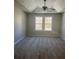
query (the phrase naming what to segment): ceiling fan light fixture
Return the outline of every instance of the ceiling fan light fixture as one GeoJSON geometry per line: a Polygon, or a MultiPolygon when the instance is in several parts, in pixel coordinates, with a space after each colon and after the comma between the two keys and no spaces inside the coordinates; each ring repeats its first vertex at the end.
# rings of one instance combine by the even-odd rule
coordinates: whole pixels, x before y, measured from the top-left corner
{"type": "Polygon", "coordinates": [[[56,13],[56,10],[53,8],[48,8],[46,5],[46,0],[44,0],[44,6],[35,8],[32,12],[37,13],[56,13]]]}
{"type": "Polygon", "coordinates": [[[42,7],[44,11],[47,9],[47,6],[44,6],[42,7]]]}

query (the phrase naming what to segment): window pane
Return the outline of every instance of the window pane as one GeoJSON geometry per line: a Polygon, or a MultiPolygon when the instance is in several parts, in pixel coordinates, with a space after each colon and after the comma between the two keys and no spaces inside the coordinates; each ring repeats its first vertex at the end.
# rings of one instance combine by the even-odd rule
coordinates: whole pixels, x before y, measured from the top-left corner
{"type": "Polygon", "coordinates": [[[52,17],[45,17],[45,30],[50,31],[52,30],[52,17]]]}
{"type": "Polygon", "coordinates": [[[36,17],[35,21],[36,19],[36,23],[42,23],[42,17],[36,17]]]}
{"type": "Polygon", "coordinates": [[[42,17],[36,17],[35,20],[35,30],[42,30],[42,17]]]}
{"type": "Polygon", "coordinates": [[[42,30],[42,23],[36,23],[36,25],[35,29],[38,30],[42,30]]]}

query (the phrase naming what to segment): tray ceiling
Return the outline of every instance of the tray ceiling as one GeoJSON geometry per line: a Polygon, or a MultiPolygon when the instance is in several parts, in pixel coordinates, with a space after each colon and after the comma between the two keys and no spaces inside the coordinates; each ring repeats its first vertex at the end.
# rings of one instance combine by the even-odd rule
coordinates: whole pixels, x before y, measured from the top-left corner
{"type": "MultiPolygon", "coordinates": [[[[42,7],[44,5],[44,1],[42,0],[16,0],[17,2],[27,9],[27,10],[24,11],[28,12],[32,12],[35,8],[40,7],[42,7]]],[[[47,7],[51,8],[55,8],[57,12],[64,12],[65,6],[65,0],[47,0],[46,3],[47,7]]]]}

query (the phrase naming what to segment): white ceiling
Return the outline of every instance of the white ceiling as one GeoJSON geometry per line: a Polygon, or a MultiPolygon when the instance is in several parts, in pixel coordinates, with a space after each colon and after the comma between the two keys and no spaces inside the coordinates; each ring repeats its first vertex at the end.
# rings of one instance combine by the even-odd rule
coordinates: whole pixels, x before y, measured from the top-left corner
{"type": "MultiPolygon", "coordinates": [[[[44,1],[42,0],[15,0],[27,9],[26,12],[32,12],[35,8],[40,7],[42,7],[44,5],[44,1]]],[[[46,3],[47,7],[51,8],[55,8],[57,12],[64,12],[65,6],[65,0],[47,0],[46,3]]]]}

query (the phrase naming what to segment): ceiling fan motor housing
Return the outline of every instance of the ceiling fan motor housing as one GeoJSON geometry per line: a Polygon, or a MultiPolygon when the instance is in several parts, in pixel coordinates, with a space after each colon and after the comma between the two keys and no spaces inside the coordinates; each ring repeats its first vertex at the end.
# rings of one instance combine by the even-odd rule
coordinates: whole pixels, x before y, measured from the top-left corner
{"type": "Polygon", "coordinates": [[[43,0],[45,1],[47,0],[43,0]]]}
{"type": "Polygon", "coordinates": [[[47,8],[47,6],[43,6],[43,9],[46,10],[47,8]]]}

